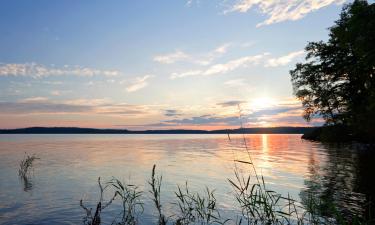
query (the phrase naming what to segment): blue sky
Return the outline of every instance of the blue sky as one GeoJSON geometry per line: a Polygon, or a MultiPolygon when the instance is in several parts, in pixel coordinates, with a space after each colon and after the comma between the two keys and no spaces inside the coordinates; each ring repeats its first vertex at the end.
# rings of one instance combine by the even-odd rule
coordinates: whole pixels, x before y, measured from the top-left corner
{"type": "Polygon", "coordinates": [[[145,129],[185,128],[212,129],[240,126],[238,104],[246,126],[317,125],[319,120],[309,124],[305,123],[301,117],[302,110],[299,103],[293,96],[289,72],[297,62],[304,61],[304,48],[308,41],[327,40],[328,29],[339,16],[342,6],[347,2],[340,0],[292,0],[288,1],[230,0],[168,1],[164,0],[150,1],[141,0],[133,1],[41,1],[1,1],[0,14],[0,123],[1,128],[10,128],[32,126],[70,126],[145,129]]]}

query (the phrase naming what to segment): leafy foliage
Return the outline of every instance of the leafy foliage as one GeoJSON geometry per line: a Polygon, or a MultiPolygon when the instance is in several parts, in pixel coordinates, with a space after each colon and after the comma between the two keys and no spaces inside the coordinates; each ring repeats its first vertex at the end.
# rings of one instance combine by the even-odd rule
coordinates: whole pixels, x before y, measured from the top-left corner
{"type": "Polygon", "coordinates": [[[358,136],[362,136],[367,139],[373,138],[375,134],[375,4],[370,4],[362,0],[355,0],[354,2],[344,7],[339,20],[336,21],[334,26],[330,28],[329,40],[326,42],[310,42],[305,49],[307,53],[306,62],[297,64],[294,70],[290,71],[295,95],[301,100],[304,107],[304,118],[309,121],[313,117],[318,115],[323,117],[328,125],[344,124],[350,128],[354,135],[358,136]]]}

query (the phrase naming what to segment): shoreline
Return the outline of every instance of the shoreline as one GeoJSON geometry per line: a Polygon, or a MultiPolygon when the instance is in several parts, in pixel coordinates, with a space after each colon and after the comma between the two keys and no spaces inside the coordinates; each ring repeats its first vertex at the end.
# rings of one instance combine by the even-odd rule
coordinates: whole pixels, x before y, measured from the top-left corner
{"type": "Polygon", "coordinates": [[[1,129],[0,134],[304,134],[312,131],[318,128],[314,127],[279,127],[257,128],[243,128],[233,129],[211,130],[187,130],[183,129],[161,130],[147,130],[135,131],[124,129],[101,129],[89,128],[67,127],[29,127],[31,128],[9,129],[1,129]]]}

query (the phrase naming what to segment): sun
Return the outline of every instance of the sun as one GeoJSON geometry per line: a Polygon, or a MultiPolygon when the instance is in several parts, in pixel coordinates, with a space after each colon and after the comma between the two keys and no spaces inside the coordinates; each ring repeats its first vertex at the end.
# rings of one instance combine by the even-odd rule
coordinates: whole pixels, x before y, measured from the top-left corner
{"type": "Polygon", "coordinates": [[[251,107],[254,109],[263,109],[268,108],[274,106],[276,101],[274,99],[267,97],[263,97],[259,98],[256,98],[251,101],[250,102],[251,107]]]}

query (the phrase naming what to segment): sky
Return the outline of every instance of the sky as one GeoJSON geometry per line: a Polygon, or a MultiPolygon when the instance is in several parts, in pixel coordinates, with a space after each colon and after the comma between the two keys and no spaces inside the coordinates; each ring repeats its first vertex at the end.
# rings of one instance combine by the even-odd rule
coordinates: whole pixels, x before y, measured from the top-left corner
{"type": "Polygon", "coordinates": [[[303,62],[305,55],[304,48],[308,41],[328,40],[328,29],[339,17],[341,9],[347,2],[343,0],[193,0],[136,0],[85,1],[69,0],[60,1],[40,0],[32,1],[0,0],[0,128],[15,128],[35,126],[66,126],[141,130],[146,129],[215,129],[247,127],[300,126],[317,126],[323,122],[318,118],[308,123],[303,120],[301,103],[294,97],[289,72],[297,62],[303,62]]]}

